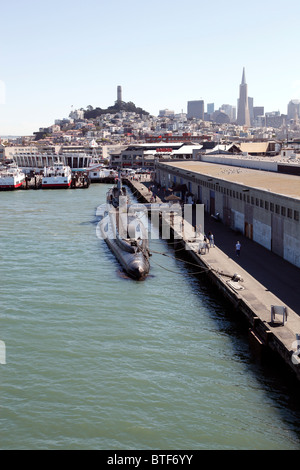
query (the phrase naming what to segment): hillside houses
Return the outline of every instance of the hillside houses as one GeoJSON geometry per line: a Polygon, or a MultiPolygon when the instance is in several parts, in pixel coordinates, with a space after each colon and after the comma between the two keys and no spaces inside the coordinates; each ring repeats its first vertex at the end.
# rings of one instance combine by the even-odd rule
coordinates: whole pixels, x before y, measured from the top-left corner
{"type": "MultiPolygon", "coordinates": [[[[247,154],[254,156],[271,156],[278,155],[281,149],[286,143],[286,128],[254,127],[246,128],[235,124],[231,122],[222,124],[194,118],[188,119],[186,113],[161,113],[157,116],[124,111],[102,114],[92,119],[85,119],[83,112],[71,112],[69,118],[57,119],[53,124],[46,128],[41,128],[31,136],[24,136],[14,139],[1,139],[0,158],[10,153],[5,148],[13,146],[28,146],[40,149],[51,148],[58,146],[71,149],[75,148],[88,149],[93,139],[97,144],[97,153],[100,157],[111,160],[113,166],[122,161],[127,163],[136,161],[135,153],[130,151],[131,158],[123,150],[132,146],[153,144],[153,148],[144,148],[142,161],[153,164],[154,160],[168,158],[176,159],[181,158],[181,151],[161,152],[162,144],[168,144],[169,150],[171,144],[201,145],[201,153],[220,153],[247,154]],[[115,153],[110,158],[110,151],[113,147],[115,153]]],[[[288,133],[290,147],[299,148],[300,134],[300,129],[294,126],[288,133]]]]}

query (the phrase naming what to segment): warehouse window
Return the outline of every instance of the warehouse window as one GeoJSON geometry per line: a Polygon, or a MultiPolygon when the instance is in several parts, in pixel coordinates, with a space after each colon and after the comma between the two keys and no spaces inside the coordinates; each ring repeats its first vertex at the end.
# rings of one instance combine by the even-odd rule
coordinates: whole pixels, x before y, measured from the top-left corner
{"type": "Polygon", "coordinates": [[[286,216],[286,209],[283,205],[281,208],[281,214],[282,216],[286,216]]]}
{"type": "Polygon", "coordinates": [[[292,209],[288,208],[287,211],[287,216],[288,218],[292,218],[292,209]]]}
{"type": "Polygon", "coordinates": [[[295,210],[294,211],[294,220],[299,221],[299,211],[295,210]]]}

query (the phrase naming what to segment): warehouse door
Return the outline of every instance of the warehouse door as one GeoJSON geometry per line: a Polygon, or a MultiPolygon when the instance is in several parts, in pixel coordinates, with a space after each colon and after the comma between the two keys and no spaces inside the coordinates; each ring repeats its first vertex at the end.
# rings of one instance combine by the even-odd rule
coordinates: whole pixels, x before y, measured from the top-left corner
{"type": "Polygon", "coordinates": [[[252,240],[253,238],[253,224],[248,223],[250,222],[245,222],[244,227],[244,235],[248,238],[252,240]]]}
{"type": "Polygon", "coordinates": [[[284,235],[283,225],[284,221],[279,217],[278,218],[275,214],[271,214],[271,251],[279,255],[279,256],[283,257],[284,253],[284,247],[283,243],[284,235]]]}
{"type": "Polygon", "coordinates": [[[215,215],[215,192],[211,190],[210,191],[210,215],[215,215]]]}

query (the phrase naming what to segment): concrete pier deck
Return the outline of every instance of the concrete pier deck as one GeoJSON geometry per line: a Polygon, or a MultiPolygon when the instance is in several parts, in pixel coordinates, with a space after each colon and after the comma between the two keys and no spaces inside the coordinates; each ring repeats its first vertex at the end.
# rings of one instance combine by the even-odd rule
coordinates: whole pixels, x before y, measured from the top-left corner
{"type": "MultiPolygon", "coordinates": [[[[280,356],[300,381],[300,362],[297,351],[297,339],[296,335],[300,334],[300,269],[281,258],[260,245],[233,231],[206,214],[205,219],[205,233],[213,232],[216,247],[211,247],[207,253],[203,254],[198,253],[198,242],[190,242],[184,238],[178,242],[187,248],[186,253],[196,265],[200,265],[213,285],[249,323],[249,338],[259,350],[269,349],[280,356]],[[271,319],[271,305],[278,306],[285,306],[287,310],[287,320],[280,314],[271,319]],[[238,239],[241,244],[241,256],[237,257],[235,251],[235,244],[238,239]],[[237,273],[242,281],[236,282],[231,279],[237,273]]],[[[130,181],[130,185],[141,202],[151,202],[152,194],[144,184],[136,181],[130,181]]],[[[158,193],[157,202],[164,202],[163,194],[158,193]]]]}

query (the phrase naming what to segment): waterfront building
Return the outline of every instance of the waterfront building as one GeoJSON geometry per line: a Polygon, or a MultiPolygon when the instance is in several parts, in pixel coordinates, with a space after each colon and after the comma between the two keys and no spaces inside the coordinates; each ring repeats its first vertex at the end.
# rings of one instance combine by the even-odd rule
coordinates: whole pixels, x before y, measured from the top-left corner
{"type": "Polygon", "coordinates": [[[229,142],[221,144],[219,143],[216,145],[212,142],[203,142],[200,151],[195,151],[193,157],[194,160],[214,162],[215,163],[221,163],[231,165],[241,165],[241,157],[243,157],[246,163],[242,165],[251,168],[256,168],[272,170],[272,166],[277,169],[277,161],[273,158],[272,165],[268,164],[271,159],[267,157],[274,157],[280,154],[281,148],[281,143],[274,141],[264,141],[260,142],[229,142]],[[260,166],[257,166],[257,157],[259,158],[260,166]],[[236,160],[233,164],[233,155],[236,160]],[[207,145],[209,144],[213,144],[215,145],[207,145]]]}
{"type": "Polygon", "coordinates": [[[204,204],[205,210],[208,214],[214,215],[218,213],[222,222],[233,230],[239,232],[270,250],[300,268],[300,193],[299,176],[268,171],[204,162],[187,161],[185,162],[157,162],[156,167],[156,181],[163,186],[170,187],[179,183],[186,185],[188,191],[193,194],[198,203],[204,204]]]}
{"type": "Polygon", "coordinates": [[[287,142],[287,145],[291,148],[295,150],[300,151],[300,139],[298,138],[296,139],[294,139],[287,142]]]}
{"type": "Polygon", "coordinates": [[[134,144],[127,146],[120,151],[115,153],[111,153],[110,160],[110,166],[113,168],[139,168],[154,169],[155,163],[156,161],[169,160],[184,160],[193,158],[193,151],[202,149],[202,145],[194,143],[188,143],[180,141],[181,142],[174,142],[164,143],[160,142],[156,143],[152,143],[134,144]]]}
{"type": "Polygon", "coordinates": [[[59,161],[63,163],[63,165],[68,166],[74,171],[77,170],[81,170],[89,167],[92,163],[93,159],[92,155],[88,155],[83,153],[74,153],[76,154],[69,153],[65,154],[47,153],[25,153],[19,152],[12,155],[13,161],[21,168],[25,171],[27,170],[28,172],[32,170],[38,172],[47,167],[53,167],[55,163],[59,161]]]}
{"type": "Polygon", "coordinates": [[[242,126],[246,126],[249,127],[250,125],[250,117],[248,99],[248,87],[246,82],[245,73],[245,68],[243,68],[242,83],[241,81],[240,87],[240,91],[238,103],[237,124],[242,126]]]}
{"type": "Polygon", "coordinates": [[[103,151],[101,147],[95,147],[91,145],[84,146],[82,145],[70,145],[56,146],[52,145],[44,146],[33,145],[31,146],[13,146],[5,148],[3,158],[5,159],[12,160],[21,168],[28,171],[32,170],[39,171],[45,167],[53,166],[56,161],[60,160],[64,165],[69,166],[72,170],[83,169],[89,166],[95,158],[103,159],[103,151]]]}

